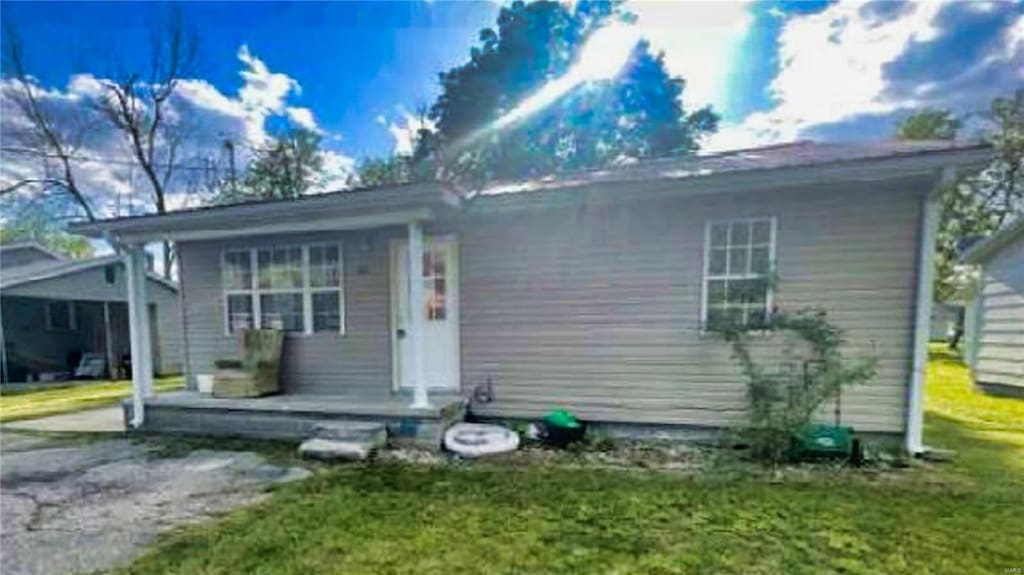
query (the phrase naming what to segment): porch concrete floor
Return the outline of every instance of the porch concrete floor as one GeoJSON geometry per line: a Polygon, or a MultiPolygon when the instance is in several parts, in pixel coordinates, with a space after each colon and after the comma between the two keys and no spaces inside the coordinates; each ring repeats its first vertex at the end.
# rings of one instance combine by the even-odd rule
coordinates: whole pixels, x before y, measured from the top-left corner
{"type": "Polygon", "coordinates": [[[145,401],[146,406],[180,408],[322,415],[342,415],[396,417],[435,418],[442,417],[442,412],[463,401],[460,395],[449,393],[430,394],[431,407],[426,409],[410,408],[411,398],[402,394],[367,397],[363,395],[321,395],[287,394],[272,395],[255,398],[218,398],[192,391],[178,391],[162,393],[145,401]]]}

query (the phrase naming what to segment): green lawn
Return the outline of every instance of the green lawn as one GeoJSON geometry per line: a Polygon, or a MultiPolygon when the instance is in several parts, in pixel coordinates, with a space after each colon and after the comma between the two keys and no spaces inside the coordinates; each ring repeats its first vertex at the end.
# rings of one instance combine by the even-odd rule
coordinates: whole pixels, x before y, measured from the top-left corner
{"type": "Polygon", "coordinates": [[[780,479],[765,473],[708,472],[696,477],[664,472],[622,471],[486,464],[415,467],[387,464],[332,467],[303,482],[279,489],[264,503],[170,535],[125,572],[141,574],[333,573],[340,574],[592,573],[893,574],[906,573],[1001,574],[1024,565],[1024,402],[984,397],[972,392],[965,370],[952,358],[936,353],[929,373],[927,442],[960,452],[955,463],[916,466],[902,471],[789,471],[780,479]]]}
{"type": "MultiPolygon", "coordinates": [[[[0,422],[7,422],[118,404],[121,399],[131,395],[131,381],[98,381],[86,384],[78,383],[43,389],[20,391],[0,391],[0,422]]],[[[158,378],[154,382],[157,392],[183,388],[183,378],[179,376],[158,378]]]]}

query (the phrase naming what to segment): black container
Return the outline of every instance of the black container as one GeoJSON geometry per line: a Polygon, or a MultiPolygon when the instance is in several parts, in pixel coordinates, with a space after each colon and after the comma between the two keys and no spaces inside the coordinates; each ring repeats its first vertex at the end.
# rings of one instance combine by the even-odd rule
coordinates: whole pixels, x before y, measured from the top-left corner
{"type": "Polygon", "coordinates": [[[581,422],[578,427],[569,427],[557,426],[546,422],[542,422],[537,425],[541,428],[541,437],[544,442],[555,447],[564,448],[570,444],[582,440],[585,434],[586,429],[585,424],[581,422]]]}

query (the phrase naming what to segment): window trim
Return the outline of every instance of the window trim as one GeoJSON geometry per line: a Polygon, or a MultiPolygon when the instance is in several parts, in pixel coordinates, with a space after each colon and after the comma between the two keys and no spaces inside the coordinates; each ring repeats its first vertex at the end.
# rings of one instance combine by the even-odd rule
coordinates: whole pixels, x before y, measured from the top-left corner
{"type": "MultiPolygon", "coordinates": [[[[714,224],[728,224],[743,222],[749,223],[768,221],[770,233],[769,242],[769,276],[774,272],[776,265],[777,237],[777,216],[753,216],[749,217],[733,217],[706,219],[703,234],[703,256],[701,280],[701,293],[699,323],[699,330],[701,334],[711,333],[707,326],[709,284],[711,280],[728,280],[759,279],[764,276],[758,274],[748,274],[744,276],[720,275],[710,276],[711,229],[714,224]]],[[[769,314],[773,308],[774,298],[774,282],[768,282],[765,302],[765,315],[769,314]]],[[[726,257],[728,262],[729,255],[728,241],[727,237],[726,257]]]]}
{"type": "Polygon", "coordinates": [[[346,283],[344,245],[342,241],[317,241],[264,244],[247,247],[225,247],[221,250],[220,265],[221,269],[222,313],[223,334],[229,337],[233,335],[230,324],[229,296],[242,295],[251,296],[252,329],[262,329],[262,313],[260,296],[285,293],[292,294],[301,293],[303,304],[303,329],[299,331],[285,331],[285,336],[307,336],[334,333],[342,336],[346,335],[345,293],[346,283]],[[260,288],[259,281],[258,256],[259,250],[295,248],[301,248],[301,261],[302,285],[298,288],[260,288]],[[310,282],[309,251],[311,247],[329,247],[336,246],[338,250],[338,265],[339,283],[338,287],[311,287],[310,282]],[[339,308],[339,330],[314,332],[314,313],[312,307],[313,293],[325,293],[338,292],[339,308]],[[227,266],[226,262],[228,253],[248,253],[250,265],[250,284],[248,289],[228,288],[226,281],[227,266]]]}
{"type": "Polygon", "coordinates": [[[78,328],[76,306],[74,300],[60,299],[46,299],[44,302],[44,323],[46,331],[61,332],[75,332],[78,328]],[[50,306],[54,304],[63,304],[67,306],[68,310],[68,327],[56,327],[53,323],[53,317],[50,306]]]}

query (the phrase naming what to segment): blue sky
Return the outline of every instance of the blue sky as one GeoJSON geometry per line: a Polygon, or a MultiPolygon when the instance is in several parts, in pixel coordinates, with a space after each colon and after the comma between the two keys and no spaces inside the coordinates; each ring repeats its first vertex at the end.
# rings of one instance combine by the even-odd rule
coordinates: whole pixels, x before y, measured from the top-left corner
{"type": "MultiPolygon", "coordinates": [[[[669,70],[688,79],[683,103],[689,107],[710,103],[723,115],[722,131],[706,144],[708,149],[725,149],[804,138],[829,139],[888,137],[895,122],[917,106],[947,106],[963,113],[982,109],[992,97],[1024,85],[1024,4],[1005,2],[854,3],[850,2],[662,2],[627,0],[642,34],[664,53],[669,70]]],[[[319,129],[337,177],[324,185],[336,187],[360,159],[404,150],[415,124],[410,113],[432,102],[437,92],[437,73],[464,61],[481,28],[492,25],[499,9],[498,1],[244,3],[181,3],[185,21],[200,37],[201,65],[182,87],[179,105],[196,120],[194,153],[214,153],[225,135],[244,145],[256,146],[273,128],[291,122],[319,129]]],[[[18,28],[28,55],[28,65],[53,102],[72,113],[97,93],[100,80],[145,63],[150,26],[168,7],[157,3],[81,3],[3,2],[0,17],[18,28]]],[[[95,161],[82,166],[85,181],[116,195],[130,193],[129,173],[95,161]]],[[[122,145],[96,133],[85,147],[95,158],[123,154],[122,145]]],[[[6,154],[0,176],[8,180],[33,168],[6,154]]],[[[18,125],[5,107],[4,135],[12,134],[18,125]]]]}

